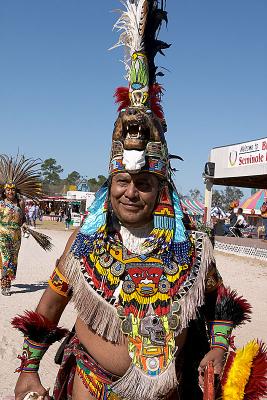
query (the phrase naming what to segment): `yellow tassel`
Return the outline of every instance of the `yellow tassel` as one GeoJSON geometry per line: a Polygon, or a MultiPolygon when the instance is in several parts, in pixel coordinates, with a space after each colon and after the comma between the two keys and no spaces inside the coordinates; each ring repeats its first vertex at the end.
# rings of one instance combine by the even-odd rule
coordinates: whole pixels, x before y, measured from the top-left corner
{"type": "Polygon", "coordinates": [[[253,361],[259,350],[260,346],[254,339],[241,349],[237,350],[233,363],[229,370],[227,380],[223,388],[223,393],[222,400],[240,400],[244,399],[244,393],[245,387],[249,379],[250,374],[253,361]]]}

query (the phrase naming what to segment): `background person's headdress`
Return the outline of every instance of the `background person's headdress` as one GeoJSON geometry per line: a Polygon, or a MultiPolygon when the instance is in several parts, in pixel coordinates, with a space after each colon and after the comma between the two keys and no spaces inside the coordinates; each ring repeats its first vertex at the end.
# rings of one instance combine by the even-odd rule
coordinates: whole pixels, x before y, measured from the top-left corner
{"type": "Polygon", "coordinates": [[[28,198],[34,199],[38,199],[42,194],[42,188],[40,176],[39,167],[41,163],[40,160],[30,159],[23,156],[10,157],[6,155],[0,155],[0,187],[2,191],[6,188],[15,188],[17,192],[24,196],[28,198]]]}
{"type": "MultiPolygon", "coordinates": [[[[42,188],[40,171],[39,167],[42,161],[36,159],[26,158],[23,156],[10,157],[6,155],[0,155],[0,190],[3,191],[8,188],[13,188],[21,195],[33,200],[38,200],[42,195],[42,188]]],[[[23,232],[29,235],[31,235],[44,250],[51,250],[52,246],[51,239],[47,235],[34,231],[28,227],[23,227],[23,232]]]]}

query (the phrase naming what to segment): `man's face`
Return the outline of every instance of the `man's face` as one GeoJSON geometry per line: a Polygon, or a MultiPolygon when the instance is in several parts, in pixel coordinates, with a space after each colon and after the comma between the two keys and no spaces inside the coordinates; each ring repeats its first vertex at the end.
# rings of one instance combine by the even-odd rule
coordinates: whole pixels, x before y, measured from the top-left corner
{"type": "Polygon", "coordinates": [[[116,174],[112,179],[110,195],[111,204],[114,212],[118,218],[124,225],[134,227],[140,227],[149,222],[152,218],[152,213],[154,209],[158,194],[159,188],[159,182],[157,177],[150,173],[143,172],[138,174],[120,173],[116,174]]]}
{"type": "Polygon", "coordinates": [[[12,201],[15,199],[16,191],[16,189],[14,188],[6,188],[5,191],[5,193],[7,200],[12,201]]]}

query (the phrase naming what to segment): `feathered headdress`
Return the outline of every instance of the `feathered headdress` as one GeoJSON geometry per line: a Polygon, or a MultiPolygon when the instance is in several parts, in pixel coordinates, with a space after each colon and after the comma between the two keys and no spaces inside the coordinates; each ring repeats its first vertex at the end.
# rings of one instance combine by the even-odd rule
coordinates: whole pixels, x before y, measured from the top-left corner
{"type": "MultiPolygon", "coordinates": [[[[124,46],[125,50],[124,62],[126,69],[126,78],[129,83],[128,87],[120,87],[116,89],[115,96],[116,101],[119,105],[119,115],[115,123],[112,138],[112,145],[109,169],[111,175],[121,172],[137,173],[142,171],[152,173],[158,176],[162,182],[157,204],[154,210],[154,228],[143,246],[152,249],[158,248],[167,254],[171,247],[179,259],[185,255],[190,247],[182,221],[183,215],[177,193],[171,178],[170,158],[164,134],[166,130],[166,124],[160,102],[163,89],[157,82],[157,77],[162,75],[155,64],[155,57],[158,52],[162,54],[170,45],[158,39],[158,35],[163,21],[167,24],[166,0],[121,0],[125,10],[119,11],[121,15],[113,27],[120,32],[118,43],[112,47],[124,46]]],[[[76,240],[73,250],[77,256],[85,252],[85,243],[90,251],[100,251],[103,244],[107,238],[107,224],[109,188],[110,179],[96,195],[95,200],[90,209],[90,214],[87,218],[76,240]]]]}
{"type": "Polygon", "coordinates": [[[118,109],[120,113],[114,127],[110,167],[111,174],[125,170],[130,172],[149,171],[165,179],[170,177],[168,150],[164,135],[166,127],[161,101],[163,90],[162,86],[157,83],[157,76],[162,76],[163,72],[158,72],[155,63],[155,57],[158,52],[163,54],[163,50],[169,47],[170,45],[158,39],[159,30],[163,21],[167,22],[167,13],[165,9],[165,1],[151,0],[128,0],[121,1],[125,8],[120,13],[120,17],[113,27],[120,32],[119,40],[113,48],[124,45],[125,51],[124,62],[126,70],[126,78],[129,83],[128,87],[120,87],[116,89],[115,94],[116,103],[119,105],[118,109]]]}
{"type": "Polygon", "coordinates": [[[23,156],[10,157],[6,155],[0,155],[0,187],[2,190],[8,187],[14,188],[22,195],[28,197],[26,198],[35,199],[41,197],[42,193],[42,187],[41,183],[39,170],[38,168],[41,162],[38,160],[28,158],[28,159],[23,156]]]}
{"type": "Polygon", "coordinates": [[[157,72],[157,68],[155,65],[155,57],[158,52],[164,55],[163,50],[171,46],[157,38],[163,20],[167,23],[167,13],[165,10],[165,1],[161,1],[161,6],[158,0],[128,0],[121,3],[125,5],[125,10],[121,12],[121,16],[115,24],[114,28],[121,32],[118,43],[113,47],[125,46],[125,53],[124,62],[126,70],[126,76],[129,82],[129,88],[118,88],[115,93],[116,100],[119,104],[119,112],[123,107],[130,106],[150,106],[151,108],[159,118],[163,118],[163,113],[160,104],[162,90],[161,86],[157,84],[156,80],[157,76],[163,76],[162,72],[157,72]]]}

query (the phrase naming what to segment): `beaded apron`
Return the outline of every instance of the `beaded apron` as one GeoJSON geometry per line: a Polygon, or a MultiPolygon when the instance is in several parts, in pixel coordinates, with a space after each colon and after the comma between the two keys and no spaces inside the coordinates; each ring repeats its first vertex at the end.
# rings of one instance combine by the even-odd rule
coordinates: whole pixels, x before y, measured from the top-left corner
{"type": "Polygon", "coordinates": [[[149,400],[162,398],[177,386],[174,358],[176,350],[175,341],[175,336],[188,326],[188,322],[196,316],[197,308],[203,303],[205,279],[211,254],[209,248],[209,244],[204,234],[196,233],[195,243],[189,238],[189,252],[187,243],[188,262],[181,264],[174,256],[167,264],[163,262],[162,258],[152,253],[139,255],[131,253],[117,239],[110,243],[98,253],[86,253],[86,236],[79,234],[70,252],[65,268],[65,274],[73,290],[73,301],[81,319],[95,332],[110,341],[117,343],[122,343],[126,334],[128,338],[128,348],[132,363],[126,374],[112,385],[112,390],[124,399],[134,400],[140,399],[149,400]]]}

